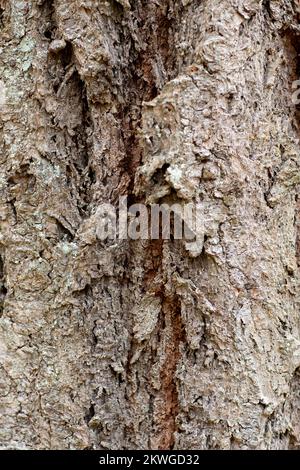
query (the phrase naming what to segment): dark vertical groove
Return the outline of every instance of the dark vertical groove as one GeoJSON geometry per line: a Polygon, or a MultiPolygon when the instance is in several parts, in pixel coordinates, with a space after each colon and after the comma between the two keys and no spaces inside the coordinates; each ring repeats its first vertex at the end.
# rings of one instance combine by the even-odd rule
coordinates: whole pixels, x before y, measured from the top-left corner
{"type": "Polygon", "coordinates": [[[0,254],[0,317],[2,316],[3,312],[4,304],[7,292],[5,274],[4,263],[4,259],[3,255],[0,254]]]}

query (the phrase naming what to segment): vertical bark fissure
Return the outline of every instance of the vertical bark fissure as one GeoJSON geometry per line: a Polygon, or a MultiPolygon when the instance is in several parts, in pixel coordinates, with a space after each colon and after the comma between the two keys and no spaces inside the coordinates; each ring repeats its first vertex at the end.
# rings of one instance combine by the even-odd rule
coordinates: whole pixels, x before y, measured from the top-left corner
{"type": "Polygon", "coordinates": [[[298,175],[297,111],[287,105],[292,81],[299,79],[299,40],[294,1],[176,0],[64,1],[0,0],[1,68],[0,86],[1,146],[1,249],[0,268],[0,339],[3,346],[0,395],[7,411],[0,424],[1,441],[4,447],[125,449],[132,448],[296,448],[299,444],[299,320],[298,309],[300,230],[299,203],[294,196],[298,175]],[[100,240],[97,231],[101,202],[117,204],[119,194],[128,195],[130,204],[150,200],[162,202],[161,193],[174,202],[204,202],[207,206],[204,246],[195,254],[173,241],[100,240]]]}
{"type": "Polygon", "coordinates": [[[0,253],[0,318],[1,318],[4,306],[5,299],[7,292],[5,275],[4,262],[4,258],[3,253],[0,253]]]}
{"type": "MultiPolygon", "coordinates": [[[[123,72],[122,84],[113,102],[118,112],[114,115],[115,125],[120,131],[120,158],[118,162],[119,180],[116,191],[111,192],[111,200],[114,204],[120,194],[127,194],[130,203],[145,201],[134,194],[134,183],[136,172],[141,163],[143,149],[140,143],[140,132],[143,102],[153,100],[166,82],[177,75],[175,56],[175,51],[170,42],[172,22],[168,6],[157,5],[153,2],[140,2],[133,9],[133,14],[136,18],[137,26],[131,39],[132,57],[123,72]]],[[[162,299],[162,312],[167,302],[168,310],[162,314],[167,316],[172,333],[166,353],[167,359],[162,367],[161,374],[161,396],[163,404],[161,411],[164,420],[157,424],[161,437],[156,441],[161,448],[166,447],[171,448],[174,443],[175,424],[177,411],[176,369],[179,358],[179,342],[181,326],[177,325],[180,318],[177,301],[170,298],[162,299]],[[172,309],[176,312],[173,316],[172,309]]],[[[138,346],[132,340],[128,355],[128,360],[126,371],[128,377],[134,373],[130,364],[138,346]]],[[[96,325],[93,335],[97,345],[101,346],[99,331],[96,325]]],[[[108,167],[106,177],[102,179],[104,186],[108,187],[110,183],[108,177],[111,171],[108,167]]],[[[154,278],[162,269],[160,259],[160,265],[154,268],[154,278]]],[[[97,415],[90,420],[89,424],[93,429],[97,420],[97,415]]],[[[149,253],[156,249],[155,244],[151,242],[147,249],[149,253]]],[[[148,253],[144,258],[144,262],[152,264],[148,253]]],[[[117,16],[124,14],[121,8],[117,7],[117,16]]],[[[87,92],[89,95],[91,84],[87,83],[87,92]]],[[[105,434],[97,432],[97,440],[105,434]]],[[[106,76],[111,80],[109,69],[106,76]]],[[[153,430],[150,440],[157,431],[153,430]]],[[[134,252],[134,243],[130,243],[134,252]]],[[[95,206],[95,198],[91,206],[95,206]]],[[[74,48],[76,58],[76,45],[74,48]]],[[[105,104],[102,109],[107,109],[105,104]]],[[[146,271],[145,277],[149,276],[146,271]]],[[[133,274],[129,272],[129,277],[133,274]]]]}

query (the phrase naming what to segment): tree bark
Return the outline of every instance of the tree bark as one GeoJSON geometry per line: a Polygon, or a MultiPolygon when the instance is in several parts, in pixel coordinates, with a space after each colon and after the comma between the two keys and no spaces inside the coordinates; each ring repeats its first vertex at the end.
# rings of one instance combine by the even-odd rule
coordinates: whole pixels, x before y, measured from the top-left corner
{"type": "Polygon", "coordinates": [[[298,2],[291,0],[68,0],[0,0],[0,166],[0,341],[1,447],[7,449],[291,449],[300,448],[300,406],[299,233],[299,123],[297,107],[292,104],[293,82],[299,78],[299,29],[298,2]],[[98,208],[103,202],[118,205],[119,196],[128,196],[129,203],[171,202],[204,204],[205,241],[201,251],[193,254],[180,240],[128,240],[102,241],[97,238],[98,208]]]}

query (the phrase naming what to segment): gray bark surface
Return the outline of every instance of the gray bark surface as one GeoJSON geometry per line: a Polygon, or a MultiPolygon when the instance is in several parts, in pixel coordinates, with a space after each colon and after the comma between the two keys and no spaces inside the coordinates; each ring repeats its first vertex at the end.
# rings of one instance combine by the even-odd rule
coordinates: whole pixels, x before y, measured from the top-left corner
{"type": "Polygon", "coordinates": [[[291,99],[293,82],[299,78],[299,18],[296,0],[268,0],[0,0],[0,447],[7,449],[295,449],[300,447],[300,397],[299,234],[299,115],[291,99]],[[97,208],[102,202],[117,205],[119,195],[128,195],[131,202],[205,202],[205,242],[201,253],[191,253],[181,241],[141,241],[119,240],[112,243],[97,239],[97,208]]]}

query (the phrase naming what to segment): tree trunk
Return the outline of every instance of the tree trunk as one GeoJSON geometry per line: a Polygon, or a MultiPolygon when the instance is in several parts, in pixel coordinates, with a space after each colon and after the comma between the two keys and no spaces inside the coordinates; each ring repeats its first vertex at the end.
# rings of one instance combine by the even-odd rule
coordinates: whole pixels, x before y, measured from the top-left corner
{"type": "Polygon", "coordinates": [[[299,30],[296,0],[32,0],[0,0],[0,120],[1,126],[0,231],[0,388],[1,400],[0,441],[3,449],[289,449],[300,447],[300,346],[298,230],[300,224],[297,186],[300,181],[297,107],[292,102],[293,82],[298,79],[299,30]],[[127,196],[129,204],[172,202],[204,205],[204,245],[194,253],[181,240],[102,240],[97,237],[100,204],[109,203],[118,208],[119,196],[127,196]]]}

